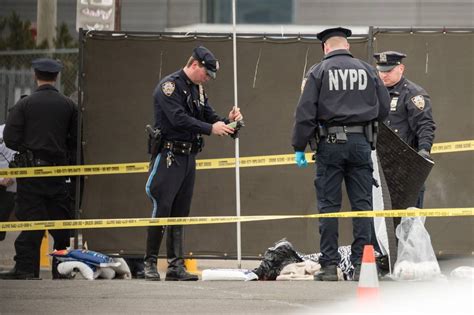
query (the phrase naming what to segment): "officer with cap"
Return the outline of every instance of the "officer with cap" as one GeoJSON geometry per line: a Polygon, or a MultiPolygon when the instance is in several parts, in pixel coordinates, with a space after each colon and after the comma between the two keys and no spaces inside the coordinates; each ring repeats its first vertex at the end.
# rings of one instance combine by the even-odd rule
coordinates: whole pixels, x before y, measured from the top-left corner
{"type": "MultiPolygon", "coordinates": [[[[57,77],[62,68],[61,63],[55,60],[44,58],[33,60],[32,65],[38,87],[32,94],[19,100],[9,113],[4,131],[4,142],[9,148],[19,152],[15,157],[11,166],[20,167],[38,167],[67,165],[71,155],[75,154],[77,139],[77,109],[73,101],[61,94],[54,86],[57,77]]],[[[71,219],[69,196],[64,177],[36,177],[32,178],[17,178],[16,217],[22,221],[51,220],[66,220],[71,219]]],[[[0,279],[26,279],[39,277],[40,245],[45,231],[22,231],[15,241],[16,254],[14,259],[16,263],[13,269],[7,272],[0,273],[0,279]]],[[[65,249],[69,244],[70,230],[49,230],[54,239],[54,249],[60,250],[65,249]]],[[[61,277],[57,270],[58,261],[53,259],[53,279],[61,277]]]]}
{"type": "MultiPolygon", "coordinates": [[[[383,121],[388,115],[390,99],[388,93],[374,68],[365,62],[355,58],[350,54],[347,38],[352,34],[349,29],[339,27],[324,30],[316,35],[321,41],[325,56],[321,62],[313,66],[308,72],[296,110],[292,141],[296,162],[299,167],[307,166],[304,152],[307,145],[316,137],[319,141],[316,156],[316,177],[315,182],[319,213],[337,213],[341,207],[341,185],[344,180],[353,211],[372,210],[372,172],[371,147],[368,127],[374,121],[383,121]]],[[[338,249],[338,220],[334,218],[321,218],[319,221],[321,260],[322,271],[315,275],[315,280],[324,281],[338,281],[336,265],[341,261],[338,249]]],[[[351,261],[355,269],[354,279],[358,280],[359,275],[363,246],[371,243],[371,224],[369,218],[353,218],[353,236],[351,261]]]]}
{"type": "MultiPolygon", "coordinates": [[[[376,61],[376,65],[380,77],[389,92],[391,97],[390,110],[386,124],[394,131],[409,145],[417,151],[423,157],[431,160],[430,153],[434,139],[436,126],[433,119],[431,101],[429,96],[423,88],[407,79],[403,76],[405,67],[402,61],[407,55],[393,50],[374,54],[376,61]]],[[[416,207],[423,208],[424,186],[419,194],[416,207]]]]}
{"type": "MultiPolygon", "coordinates": [[[[146,186],[146,191],[153,204],[152,217],[187,217],[189,214],[194,185],[197,153],[202,150],[203,142],[201,135],[212,135],[224,136],[233,134],[235,130],[226,124],[243,119],[239,108],[235,108],[229,113],[227,118],[219,117],[208,102],[208,98],[202,85],[212,78],[214,79],[219,68],[219,63],[211,51],[201,46],[194,49],[192,54],[184,68],[163,78],[157,86],[154,92],[154,106],[155,130],[160,130],[161,136],[155,142],[152,151],[149,176],[146,186]]],[[[148,227],[145,260],[145,280],[160,280],[160,276],[157,270],[157,258],[163,235],[166,229],[167,235],[166,247],[167,251],[168,267],[165,280],[178,281],[189,281],[198,280],[198,277],[187,272],[184,265],[183,234],[183,226],[157,227],[148,227]]]]}

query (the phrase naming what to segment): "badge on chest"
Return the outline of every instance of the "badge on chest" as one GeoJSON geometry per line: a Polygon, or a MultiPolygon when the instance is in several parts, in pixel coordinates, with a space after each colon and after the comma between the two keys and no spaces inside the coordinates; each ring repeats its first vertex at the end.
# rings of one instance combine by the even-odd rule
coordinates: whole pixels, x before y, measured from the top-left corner
{"type": "Polygon", "coordinates": [[[390,111],[396,111],[397,109],[398,97],[396,96],[392,98],[390,105],[390,111]]]}

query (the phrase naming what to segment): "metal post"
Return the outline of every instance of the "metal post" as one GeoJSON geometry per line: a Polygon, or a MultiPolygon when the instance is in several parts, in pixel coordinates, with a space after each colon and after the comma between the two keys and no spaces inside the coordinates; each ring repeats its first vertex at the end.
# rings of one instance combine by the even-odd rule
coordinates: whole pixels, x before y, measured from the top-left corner
{"type": "Polygon", "coordinates": [[[115,9],[114,26],[114,30],[117,31],[121,31],[121,9],[122,5],[121,4],[121,0],[115,0],[115,9]]]}
{"type": "MultiPolygon", "coordinates": [[[[79,51],[78,62],[79,66],[78,71],[78,105],[77,137],[76,156],[76,164],[78,165],[82,164],[82,120],[83,116],[84,76],[84,55],[85,35],[84,31],[81,27],[79,30],[79,51]]],[[[81,182],[82,176],[76,176],[75,207],[75,219],[77,220],[81,219],[81,182]]],[[[75,248],[80,249],[82,248],[82,230],[76,228],[75,233],[75,245],[74,243],[75,248]]]]}
{"type": "MultiPolygon", "coordinates": [[[[237,77],[237,66],[236,33],[236,1],[234,0],[232,2],[232,9],[233,31],[233,51],[234,93],[234,109],[238,108],[238,100],[237,77]]],[[[240,194],[240,172],[239,149],[239,139],[238,136],[235,140],[235,144],[236,182],[236,216],[240,217],[241,213],[240,194]]],[[[237,221],[237,258],[238,268],[241,269],[241,223],[237,221]]]]}
{"type": "Polygon", "coordinates": [[[374,30],[373,26],[370,26],[368,32],[368,52],[367,61],[369,64],[373,64],[374,43],[374,30]]]}
{"type": "Polygon", "coordinates": [[[39,45],[46,41],[48,44],[48,48],[54,48],[54,40],[56,37],[57,10],[57,0],[42,0],[37,2],[37,31],[36,44],[39,45]]]}

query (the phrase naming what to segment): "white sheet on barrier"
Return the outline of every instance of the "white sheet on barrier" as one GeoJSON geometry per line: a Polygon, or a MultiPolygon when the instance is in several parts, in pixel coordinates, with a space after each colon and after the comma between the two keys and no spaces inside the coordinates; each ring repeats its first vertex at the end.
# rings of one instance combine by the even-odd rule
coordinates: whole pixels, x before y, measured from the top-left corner
{"type": "MultiPolygon", "coordinates": [[[[385,209],[383,199],[383,195],[380,176],[379,172],[380,172],[377,155],[375,149],[371,154],[372,159],[373,163],[373,178],[379,183],[379,187],[372,186],[373,198],[373,209],[378,210],[385,209]]],[[[377,237],[377,241],[381,250],[383,255],[390,255],[387,231],[385,222],[385,218],[374,218],[375,233],[377,237]]]]}

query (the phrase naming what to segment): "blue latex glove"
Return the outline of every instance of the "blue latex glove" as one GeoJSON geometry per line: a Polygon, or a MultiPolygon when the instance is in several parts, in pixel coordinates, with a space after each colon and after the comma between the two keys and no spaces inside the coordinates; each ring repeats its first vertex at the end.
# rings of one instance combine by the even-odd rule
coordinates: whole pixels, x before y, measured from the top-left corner
{"type": "Polygon", "coordinates": [[[295,160],[298,167],[301,168],[307,167],[308,164],[306,159],[305,157],[305,153],[301,151],[296,151],[295,154],[295,160]]]}

